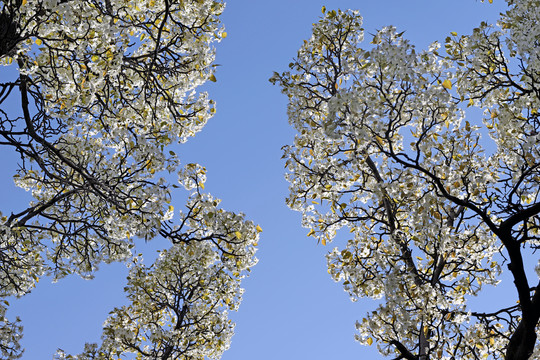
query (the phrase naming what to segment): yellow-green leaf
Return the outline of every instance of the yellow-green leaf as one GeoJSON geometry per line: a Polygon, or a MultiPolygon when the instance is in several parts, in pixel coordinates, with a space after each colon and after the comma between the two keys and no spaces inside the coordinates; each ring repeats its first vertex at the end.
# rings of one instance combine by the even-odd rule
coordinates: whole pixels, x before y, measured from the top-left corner
{"type": "Polygon", "coordinates": [[[256,227],[256,231],[260,233],[261,232],[263,231],[261,227],[258,225],[256,227]]]}
{"type": "Polygon", "coordinates": [[[209,80],[213,82],[216,82],[217,80],[214,74],[212,74],[209,76],[209,80]]]}
{"type": "Polygon", "coordinates": [[[447,89],[451,89],[452,88],[452,84],[450,80],[446,79],[448,80],[446,80],[442,82],[442,86],[447,89]]]}

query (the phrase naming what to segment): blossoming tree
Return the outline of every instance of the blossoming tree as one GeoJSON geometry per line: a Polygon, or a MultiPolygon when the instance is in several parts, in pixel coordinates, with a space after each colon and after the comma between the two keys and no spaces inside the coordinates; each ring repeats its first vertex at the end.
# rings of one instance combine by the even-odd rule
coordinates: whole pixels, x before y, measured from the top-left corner
{"type": "Polygon", "coordinates": [[[446,359],[540,359],[538,341],[540,310],[540,265],[534,252],[540,248],[540,49],[540,3],[536,0],[508,0],[508,8],[496,25],[481,24],[468,35],[450,34],[442,50],[437,42],[424,51],[417,51],[393,26],[377,31],[368,47],[360,47],[364,35],[361,16],[355,11],[323,11],[324,15],[313,27],[313,34],[302,46],[287,72],[274,75],[271,81],[279,84],[289,99],[288,112],[290,123],[298,132],[293,145],[284,148],[290,192],[287,202],[290,207],[303,213],[303,226],[324,246],[348,229],[350,238],[342,248],[334,248],[327,256],[329,273],[337,281],[341,281],[353,300],[365,297],[379,299],[379,307],[357,323],[357,340],[366,346],[376,342],[381,354],[407,360],[446,359]],[[468,300],[489,285],[497,285],[506,265],[515,287],[515,299],[495,309],[471,307],[468,300]]]}
{"type": "MultiPolygon", "coordinates": [[[[213,43],[226,36],[219,21],[224,3],[211,0],[46,0],[8,0],[0,2],[0,63],[16,68],[17,78],[0,83],[0,144],[18,153],[20,168],[14,176],[15,184],[31,192],[33,200],[25,210],[0,215],[0,297],[22,296],[31,291],[41,276],[51,275],[58,279],[73,273],[90,278],[102,262],[124,261],[131,265],[126,291],[130,304],[113,310],[105,323],[102,344],[88,344],[78,359],[103,359],[123,357],[142,359],[189,359],[218,358],[228,346],[234,326],[227,317],[227,310],[236,310],[241,298],[240,280],[256,261],[254,254],[260,228],[240,215],[219,208],[219,200],[204,192],[205,168],[196,164],[181,165],[170,145],[185,142],[202,128],[215,111],[213,101],[196,89],[208,80],[215,81],[213,43]],[[134,252],[135,239],[149,240],[159,236],[170,240],[171,247],[162,252],[154,265],[146,266],[134,252]],[[190,192],[185,211],[175,211],[170,202],[175,187],[163,176],[177,172],[178,182],[190,192]]],[[[9,320],[4,316],[8,305],[6,300],[0,304],[0,351],[3,358],[18,358],[21,354],[19,340],[22,335],[19,320],[9,320]]],[[[58,358],[70,357],[60,350],[58,358]]]]}

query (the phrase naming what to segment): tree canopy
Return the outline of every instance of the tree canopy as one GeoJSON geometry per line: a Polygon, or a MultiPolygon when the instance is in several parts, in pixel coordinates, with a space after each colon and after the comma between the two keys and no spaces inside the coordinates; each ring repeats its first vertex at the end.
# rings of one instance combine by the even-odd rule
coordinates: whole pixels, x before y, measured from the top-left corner
{"type": "MultiPolygon", "coordinates": [[[[218,20],[225,4],[211,0],[79,1],[8,0],[0,2],[0,64],[16,68],[16,79],[0,83],[0,145],[15,151],[19,157],[19,168],[14,176],[16,185],[30,192],[33,199],[26,209],[0,215],[0,297],[23,296],[32,290],[41,277],[51,275],[57,280],[73,273],[90,279],[101,263],[124,261],[131,267],[126,291],[130,304],[113,310],[105,323],[101,344],[88,344],[78,359],[100,359],[125,356],[141,359],[189,359],[218,358],[229,345],[234,325],[227,317],[228,310],[236,310],[241,300],[240,281],[256,262],[254,255],[260,228],[240,214],[222,210],[219,200],[204,192],[206,168],[192,162],[183,166],[171,146],[184,142],[197,133],[215,112],[215,103],[197,88],[209,80],[214,81],[214,43],[227,36],[218,20]],[[154,265],[145,265],[134,247],[137,241],[148,241],[158,236],[170,240],[170,248],[163,251],[154,265]],[[170,204],[174,189],[182,187],[190,193],[184,211],[175,210],[170,204]],[[179,186],[169,181],[175,175],[179,186]]],[[[0,352],[3,358],[17,358],[23,353],[19,343],[22,333],[20,321],[5,318],[8,301],[0,303],[0,352]]],[[[58,358],[74,358],[59,350],[58,358]]]]}
{"type": "Polygon", "coordinates": [[[364,32],[361,15],[357,11],[323,10],[323,17],[313,25],[312,37],[303,44],[288,70],[271,78],[289,98],[288,113],[290,124],[298,131],[293,144],[284,148],[290,193],[286,204],[303,214],[302,223],[322,245],[349,236],[344,246],[334,248],[327,256],[328,270],[334,280],[341,282],[353,301],[366,297],[378,300],[378,307],[356,323],[358,342],[367,345],[377,344],[381,354],[407,360],[448,359],[540,359],[537,337],[540,332],[540,263],[536,252],[540,247],[540,50],[540,2],[536,0],[508,0],[508,9],[494,25],[483,22],[468,35],[450,34],[443,45],[435,42],[426,50],[419,51],[391,25],[369,36],[370,44],[363,48],[364,32]],[[506,267],[513,281],[517,303],[499,304],[498,309],[475,308],[468,303],[487,286],[499,284],[506,267]]]}

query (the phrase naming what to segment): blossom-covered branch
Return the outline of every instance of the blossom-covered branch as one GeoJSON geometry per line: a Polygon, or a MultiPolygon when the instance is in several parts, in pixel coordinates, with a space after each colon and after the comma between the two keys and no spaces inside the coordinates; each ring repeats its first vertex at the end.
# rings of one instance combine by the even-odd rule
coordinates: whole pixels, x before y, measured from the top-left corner
{"type": "Polygon", "coordinates": [[[353,300],[366,297],[382,300],[377,309],[357,323],[358,341],[368,345],[376,342],[382,354],[404,359],[526,359],[539,357],[537,342],[540,314],[538,287],[530,275],[533,268],[540,276],[540,264],[527,268],[540,246],[539,218],[540,208],[540,114],[540,58],[538,50],[540,14],[536,0],[508,1],[509,8],[496,26],[483,23],[469,35],[452,34],[446,40],[444,53],[439,43],[433,43],[427,50],[419,51],[393,27],[386,27],[375,33],[369,46],[361,47],[364,36],[361,17],[357,11],[323,10],[324,17],[314,25],[311,38],[306,40],[286,72],[274,74],[271,81],[280,85],[289,100],[288,113],[290,123],[298,132],[293,145],[284,148],[290,192],[287,202],[290,207],[303,213],[303,225],[323,244],[340,240],[340,229],[349,229],[349,239],[344,247],[332,249],[328,255],[329,272],[336,281],[340,281],[353,300]],[[488,313],[471,308],[467,301],[469,296],[479,294],[486,285],[497,285],[506,262],[514,280],[517,304],[501,304],[500,310],[488,313]],[[483,118],[470,118],[467,108],[482,108],[483,118]]]}
{"type": "MultiPolygon", "coordinates": [[[[133,353],[142,358],[185,358],[218,357],[228,346],[233,326],[227,319],[227,310],[236,309],[240,299],[239,282],[256,262],[254,254],[260,228],[240,215],[219,208],[219,200],[204,192],[204,168],[193,163],[180,170],[180,160],[170,146],[186,141],[200,130],[215,112],[214,102],[196,89],[208,80],[214,80],[214,44],[226,36],[219,19],[224,7],[223,2],[210,0],[150,0],[138,1],[116,0],[68,1],[8,0],[0,3],[0,63],[16,70],[16,78],[0,84],[0,145],[19,154],[20,166],[14,177],[16,185],[30,192],[34,200],[25,208],[0,217],[0,297],[22,296],[30,291],[41,277],[49,274],[58,279],[73,273],[90,278],[102,262],[125,261],[132,264],[136,239],[150,240],[159,236],[169,239],[172,246],[150,267],[138,262],[132,269],[127,290],[131,305],[115,310],[105,325],[102,345],[88,345],[80,359],[133,353]],[[169,183],[170,174],[178,174],[178,183],[192,192],[184,211],[173,210],[173,189],[182,187],[169,183]]],[[[21,326],[5,319],[0,326],[0,349],[7,359],[20,356],[19,342],[21,326]]]]}

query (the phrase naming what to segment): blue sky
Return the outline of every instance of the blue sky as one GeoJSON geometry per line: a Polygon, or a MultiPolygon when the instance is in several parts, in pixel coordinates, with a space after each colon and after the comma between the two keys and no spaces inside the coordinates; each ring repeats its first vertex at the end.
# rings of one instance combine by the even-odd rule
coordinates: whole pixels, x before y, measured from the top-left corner
{"type": "MultiPolygon", "coordinates": [[[[240,312],[230,316],[238,323],[231,347],[222,360],[311,359],[381,359],[374,346],[365,348],[354,341],[354,322],[376,306],[369,301],[352,303],[339,284],[334,284],[326,270],[325,255],[333,244],[325,247],[306,237],[307,231],[300,226],[300,216],[286,207],[287,184],[284,179],[280,148],[292,141],[294,134],[286,119],[286,97],[267,81],[274,71],[284,71],[304,39],[309,38],[312,24],[320,17],[323,4],[329,9],[358,9],[364,18],[364,26],[367,34],[386,25],[394,25],[420,49],[435,40],[443,41],[450,32],[468,33],[483,20],[494,21],[505,3],[497,0],[492,5],[473,0],[434,1],[424,0],[355,0],[320,1],[316,0],[230,0],[222,19],[229,36],[217,46],[217,82],[205,87],[217,104],[217,113],[204,130],[176,151],[183,163],[198,162],[208,169],[207,191],[224,200],[221,205],[228,210],[241,211],[263,228],[258,255],[259,262],[243,285],[246,290],[240,312]]],[[[21,316],[25,327],[24,345],[27,349],[23,359],[50,359],[58,346],[71,353],[80,353],[85,342],[99,342],[101,326],[111,308],[124,303],[123,288],[127,271],[121,263],[102,267],[93,282],[71,277],[54,284],[44,278],[32,293],[13,303],[10,314],[21,316]]],[[[2,154],[0,164],[4,170],[0,176],[3,192],[2,211],[7,212],[22,207],[28,196],[13,186],[11,177],[16,165],[14,157],[2,154]]],[[[150,259],[153,250],[165,244],[157,240],[142,247],[150,259]]],[[[175,207],[181,208],[179,200],[175,207]]]]}

